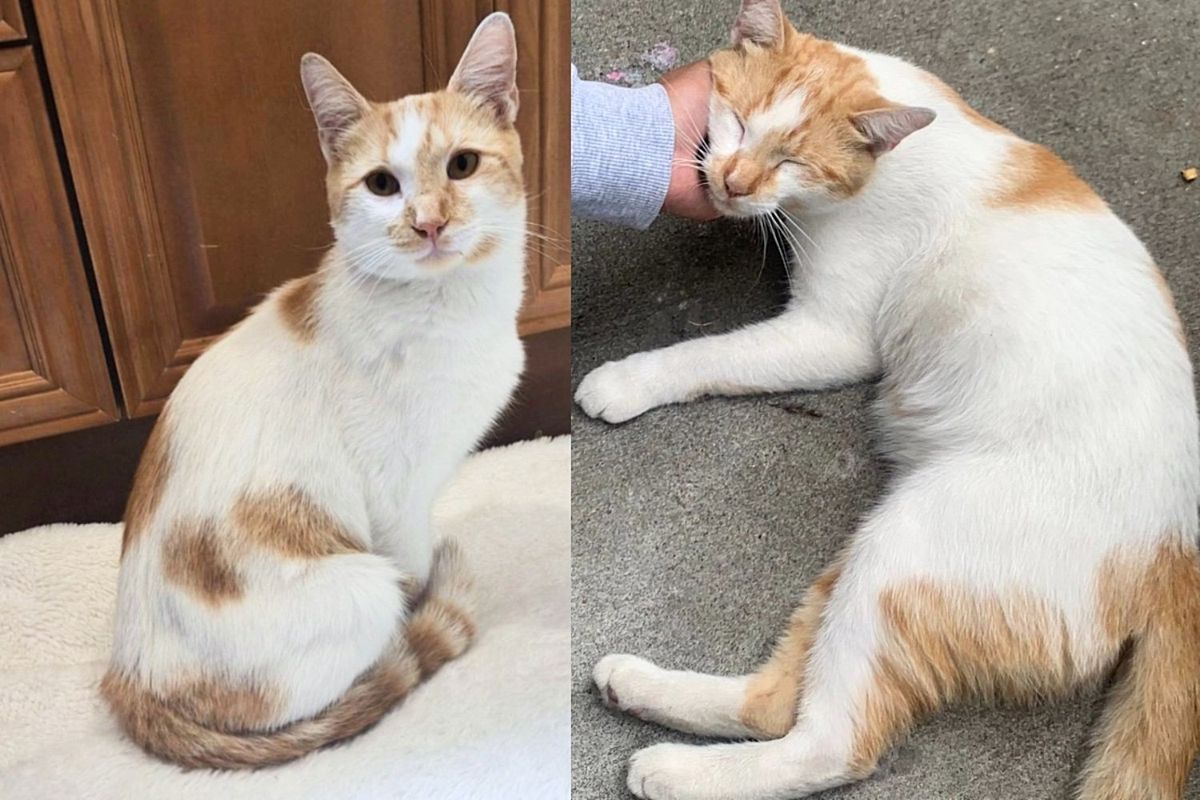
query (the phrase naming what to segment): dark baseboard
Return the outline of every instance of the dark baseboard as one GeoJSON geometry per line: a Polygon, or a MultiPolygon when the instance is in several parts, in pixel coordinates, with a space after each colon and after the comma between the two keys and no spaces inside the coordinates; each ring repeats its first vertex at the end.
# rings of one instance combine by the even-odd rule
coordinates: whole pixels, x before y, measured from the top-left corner
{"type": "MultiPolygon", "coordinates": [[[[124,421],[82,431],[0,448],[0,535],[54,522],[108,522],[120,520],[137,463],[155,419],[151,418],[124,421]]],[[[570,332],[562,328],[525,338],[528,365],[513,403],[484,443],[485,447],[544,436],[570,433],[570,332]]]]}

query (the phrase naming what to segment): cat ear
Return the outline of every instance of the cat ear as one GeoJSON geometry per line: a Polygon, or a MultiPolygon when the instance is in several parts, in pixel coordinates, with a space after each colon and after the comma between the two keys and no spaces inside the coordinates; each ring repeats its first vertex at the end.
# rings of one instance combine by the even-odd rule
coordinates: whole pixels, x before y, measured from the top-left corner
{"type": "Polygon", "coordinates": [[[494,110],[499,119],[510,124],[516,121],[518,106],[518,92],[516,84],[517,49],[514,28],[508,15],[502,12],[491,13],[480,23],[467,46],[455,71],[447,85],[449,90],[469,95],[483,101],[494,110]]]}
{"type": "Polygon", "coordinates": [[[937,116],[933,110],[922,107],[899,107],[895,108],[869,111],[852,116],[851,121],[857,130],[865,137],[867,145],[872,155],[878,156],[893,149],[908,135],[929,125],[937,116]]]}
{"type": "Polygon", "coordinates": [[[771,48],[782,42],[787,22],[779,0],[742,0],[741,9],[731,32],[731,41],[734,46],[738,46],[745,40],[761,46],[771,48]]]}
{"type": "Polygon", "coordinates": [[[301,60],[301,76],[307,98],[316,120],[321,148],[327,162],[333,161],[338,141],[369,109],[369,104],[333,66],[326,58],[314,53],[306,53],[301,60]]]}

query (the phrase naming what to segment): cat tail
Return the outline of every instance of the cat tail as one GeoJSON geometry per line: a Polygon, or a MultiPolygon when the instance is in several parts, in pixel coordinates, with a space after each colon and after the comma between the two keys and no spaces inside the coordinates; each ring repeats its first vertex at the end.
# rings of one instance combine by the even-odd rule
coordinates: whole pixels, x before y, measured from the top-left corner
{"type": "Polygon", "coordinates": [[[262,767],[291,761],[321,747],[358,735],[373,726],[420,682],[466,650],[475,636],[473,583],[459,548],[452,542],[443,542],[437,551],[430,579],[415,609],[382,657],[358,678],[340,698],[317,715],[265,733],[239,733],[216,729],[179,712],[179,708],[112,670],[101,682],[101,689],[130,737],[148,752],[185,767],[235,769],[262,767]]]}
{"type": "Polygon", "coordinates": [[[1128,601],[1138,606],[1131,651],[1110,692],[1087,764],[1080,776],[1078,800],[1175,800],[1182,797],[1193,760],[1200,749],[1200,561],[1194,548],[1188,547],[1158,559],[1145,582],[1128,601]]]}

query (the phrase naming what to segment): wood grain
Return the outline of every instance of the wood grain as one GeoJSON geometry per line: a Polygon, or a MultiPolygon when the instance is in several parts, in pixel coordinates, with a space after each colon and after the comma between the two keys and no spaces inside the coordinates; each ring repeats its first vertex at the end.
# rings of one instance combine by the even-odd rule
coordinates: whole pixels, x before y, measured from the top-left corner
{"type": "Polygon", "coordinates": [[[20,41],[27,38],[27,33],[20,6],[20,0],[0,0],[0,42],[20,41]]]}
{"type": "Polygon", "coordinates": [[[527,334],[570,325],[570,214],[569,159],[570,137],[570,32],[569,5],[556,0],[496,0],[495,9],[511,15],[518,38],[518,87],[521,93],[521,114],[518,121],[525,153],[526,184],[529,190],[531,231],[527,294],[520,329],[527,334]]]}
{"type": "Polygon", "coordinates": [[[116,420],[118,412],[111,388],[100,337],[46,110],[33,52],[29,46],[0,50],[0,445],[116,420]]]}

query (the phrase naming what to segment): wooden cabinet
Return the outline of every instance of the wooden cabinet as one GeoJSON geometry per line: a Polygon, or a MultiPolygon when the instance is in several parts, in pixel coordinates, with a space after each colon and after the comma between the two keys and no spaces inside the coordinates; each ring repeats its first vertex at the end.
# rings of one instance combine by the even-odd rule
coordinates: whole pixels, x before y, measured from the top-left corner
{"type": "MultiPolygon", "coordinates": [[[[529,335],[569,324],[569,11],[557,0],[290,0],[286,3],[245,3],[244,0],[31,0],[38,37],[102,314],[94,317],[35,65],[28,48],[0,50],[0,114],[4,115],[3,161],[22,174],[4,176],[4,229],[37,238],[37,248],[0,250],[8,285],[0,287],[0,436],[12,439],[39,436],[38,415],[62,420],[66,409],[52,410],[46,393],[33,395],[34,374],[79,403],[77,421],[98,423],[116,416],[115,395],[134,418],[158,411],[187,366],[269,289],[296,275],[312,272],[330,238],[323,190],[323,163],[298,76],[300,54],[310,49],[328,56],[371,99],[386,99],[443,86],[479,19],[496,9],[512,14],[519,38],[520,125],[526,151],[532,230],[529,287],[521,330],[529,335]],[[48,399],[43,410],[11,415],[7,391],[48,399]],[[97,325],[104,328],[117,381],[111,380],[97,325]],[[43,304],[30,304],[41,292],[53,293],[43,304]],[[21,148],[20,158],[10,158],[6,148],[21,148]],[[30,193],[47,193],[31,203],[30,193]]],[[[12,31],[22,37],[27,27],[14,0],[0,0],[0,42],[12,31]]]]}
{"type": "MultiPolygon", "coordinates": [[[[34,53],[29,45],[0,49],[0,444],[79,428],[117,419],[117,411],[87,280],[61,174],[34,53]]],[[[0,37],[19,29],[21,21],[13,5],[0,1],[0,37]]]]}
{"type": "Polygon", "coordinates": [[[0,42],[19,41],[27,38],[26,30],[20,7],[19,0],[0,0],[0,42]]]}

